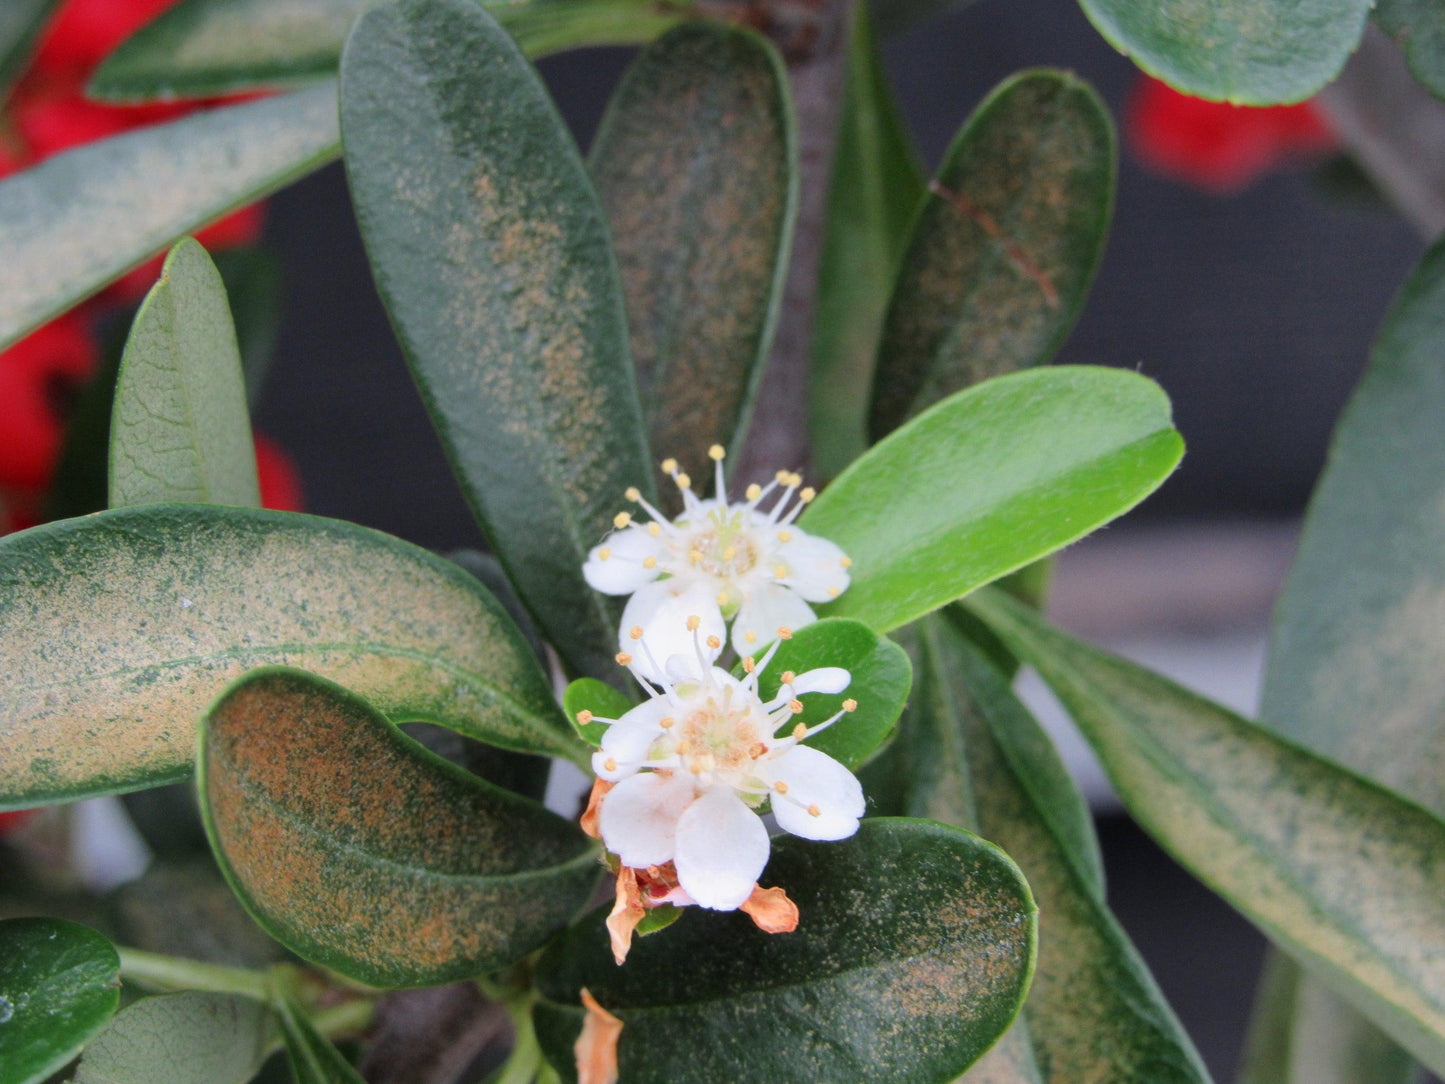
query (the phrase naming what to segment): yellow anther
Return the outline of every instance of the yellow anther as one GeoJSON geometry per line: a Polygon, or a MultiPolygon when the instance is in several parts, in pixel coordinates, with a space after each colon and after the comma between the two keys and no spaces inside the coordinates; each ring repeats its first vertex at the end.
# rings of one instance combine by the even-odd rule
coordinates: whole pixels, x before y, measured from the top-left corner
{"type": "Polygon", "coordinates": [[[756,630],[745,630],[744,637],[745,642],[751,644],[756,643],[758,638],[756,630]]]}
{"type": "Polygon", "coordinates": [[[678,470],[678,463],[676,459],[670,457],[663,460],[661,464],[661,468],[663,472],[670,475],[674,473],[678,470]]]}
{"type": "Polygon", "coordinates": [[[620,529],[627,527],[631,522],[632,518],[630,513],[624,511],[619,513],[614,517],[613,521],[615,528],[620,529]]]}
{"type": "Polygon", "coordinates": [[[700,775],[703,770],[703,765],[700,758],[691,760],[688,767],[691,774],[700,775]]]}
{"type": "Polygon", "coordinates": [[[640,490],[636,487],[628,487],[625,491],[625,498],[632,502],[636,502],[640,500],[641,496],[640,490]]]}
{"type": "Polygon", "coordinates": [[[723,552],[722,556],[724,560],[729,561],[736,557],[737,553],[736,547],[728,546],[723,552]]]}
{"type": "Polygon", "coordinates": [[[715,635],[711,635],[706,639],[707,646],[712,649],[717,650],[721,648],[722,643],[720,638],[715,635]]]}
{"type": "Polygon", "coordinates": [[[790,531],[786,530],[778,531],[777,539],[783,543],[787,543],[791,541],[793,536],[790,531]]]}
{"type": "Polygon", "coordinates": [[[679,756],[686,756],[690,751],[688,744],[684,742],[677,744],[676,753],[679,756]]]}
{"type": "Polygon", "coordinates": [[[820,808],[815,804],[813,804],[808,807],[807,811],[811,817],[820,817],[821,813],[820,808]]]}
{"type": "Polygon", "coordinates": [[[699,564],[703,559],[703,553],[699,550],[695,548],[689,551],[689,562],[693,564],[699,564]]]}
{"type": "Polygon", "coordinates": [[[752,673],[756,666],[756,661],[754,657],[750,655],[744,657],[742,665],[746,673],[752,673]]]}
{"type": "Polygon", "coordinates": [[[786,470],[778,470],[775,475],[775,480],[781,484],[786,484],[791,473],[786,470]]]}
{"type": "Polygon", "coordinates": [[[689,475],[684,472],[680,472],[675,477],[675,481],[679,488],[684,489],[690,488],[691,481],[689,475]]]}
{"type": "Polygon", "coordinates": [[[796,715],[802,713],[805,707],[799,699],[793,699],[789,701],[788,707],[791,713],[796,715]]]}
{"type": "Polygon", "coordinates": [[[782,640],[790,640],[793,634],[792,630],[786,626],[780,626],[777,631],[777,637],[782,640]]]}
{"type": "Polygon", "coordinates": [[[625,652],[619,652],[615,657],[617,664],[624,666],[628,666],[632,661],[632,656],[625,652]]]}
{"type": "Polygon", "coordinates": [[[830,598],[836,598],[840,593],[840,589],[836,586],[829,586],[827,589],[827,593],[830,598]]]}
{"type": "Polygon", "coordinates": [[[713,461],[720,461],[724,459],[726,453],[724,447],[719,444],[714,444],[709,447],[707,454],[713,461]]]}
{"type": "Polygon", "coordinates": [[[800,721],[794,728],[791,735],[797,740],[802,740],[807,734],[807,726],[800,721]]]}
{"type": "Polygon", "coordinates": [[[592,721],[594,717],[593,713],[589,710],[584,709],[576,714],[577,722],[582,725],[586,725],[592,721]]]}
{"type": "Polygon", "coordinates": [[[785,781],[777,780],[774,784],[774,788],[778,794],[785,795],[788,793],[789,787],[785,781]]]}
{"type": "Polygon", "coordinates": [[[745,491],[745,496],[747,500],[752,501],[758,500],[762,492],[761,485],[754,483],[748,486],[745,491]]]}
{"type": "Polygon", "coordinates": [[[789,670],[783,672],[780,679],[782,684],[787,685],[792,684],[796,679],[796,672],[789,670]]]}
{"type": "Polygon", "coordinates": [[[597,556],[600,561],[605,561],[609,559],[611,555],[611,551],[609,547],[602,547],[598,552],[597,556]]]}
{"type": "Polygon", "coordinates": [[[650,570],[656,567],[657,563],[657,557],[650,555],[643,559],[642,563],[644,568],[650,570]]]}
{"type": "Polygon", "coordinates": [[[761,759],[768,751],[767,747],[763,742],[758,742],[749,747],[749,755],[751,759],[756,760],[761,759]]]}
{"type": "Polygon", "coordinates": [[[700,626],[700,615],[689,615],[686,620],[686,626],[689,631],[697,631],[700,626]]]}
{"type": "Polygon", "coordinates": [[[845,712],[853,712],[857,709],[858,705],[856,700],[852,698],[848,698],[843,702],[842,707],[845,712]]]}
{"type": "Polygon", "coordinates": [[[840,558],[840,565],[846,569],[852,567],[853,563],[852,559],[846,555],[840,558]]]}
{"type": "Polygon", "coordinates": [[[780,579],[786,578],[788,574],[788,570],[786,566],[782,564],[778,564],[774,569],[775,578],[780,579]]]}
{"type": "Polygon", "coordinates": [[[726,590],[720,592],[716,597],[716,601],[720,607],[727,605],[729,595],[726,590]]]}
{"type": "Polygon", "coordinates": [[[604,764],[605,769],[610,772],[615,772],[618,767],[617,761],[613,758],[608,758],[604,764]]]}
{"type": "Polygon", "coordinates": [[[643,628],[639,625],[635,625],[630,628],[629,633],[630,638],[634,640],[640,640],[643,635],[643,628]]]}
{"type": "Polygon", "coordinates": [[[810,503],[816,496],[816,490],[812,487],[805,487],[799,492],[798,496],[800,501],[805,504],[810,503]]]}
{"type": "Polygon", "coordinates": [[[791,487],[796,487],[800,485],[802,481],[802,477],[801,474],[795,472],[790,474],[787,483],[791,487]]]}
{"type": "Polygon", "coordinates": [[[659,725],[663,730],[671,729],[675,724],[675,717],[667,716],[659,721],[659,725]]]}
{"type": "Polygon", "coordinates": [[[656,522],[649,522],[647,526],[647,530],[650,536],[657,537],[661,534],[661,526],[656,522]]]}

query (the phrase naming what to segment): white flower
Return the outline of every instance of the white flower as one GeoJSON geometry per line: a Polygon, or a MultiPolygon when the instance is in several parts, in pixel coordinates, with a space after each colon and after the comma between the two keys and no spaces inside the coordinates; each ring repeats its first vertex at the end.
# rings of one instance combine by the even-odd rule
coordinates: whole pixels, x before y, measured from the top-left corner
{"type": "Polygon", "coordinates": [[[692,492],[690,479],[671,458],[661,465],[680,487],[685,509],[670,521],[631,488],[625,495],[652,516],[650,523],[635,523],[627,511],[614,518],[616,530],[591,551],[582,571],[590,586],[607,594],[630,595],[619,629],[619,643],[628,652],[641,640],[637,669],[654,682],[678,673],[667,668],[674,657],[696,673],[695,657],[680,617],[699,616],[708,665],[720,652],[728,621],[732,621],[731,642],[740,657],[775,638],[780,627],[797,628],[816,620],[811,604],[835,598],[848,587],[850,560],[837,545],[796,528],[792,523],[815,494],[811,488],[798,489],[802,477],[782,470],[767,486],[749,485],[743,502],[731,503],[726,498],[722,447],[716,445],[708,452],[715,464],[715,496],[705,501],[692,492]]]}
{"type": "Polygon", "coordinates": [[[798,698],[812,692],[839,693],[849,685],[851,674],[841,668],[825,667],[798,674],[786,673],[778,697],[764,704],[756,685],[771,652],[740,680],[713,666],[676,682],[663,681],[650,699],[609,724],[592,764],[606,788],[596,811],[596,827],[606,847],[626,866],[640,871],[673,863],[680,892],[668,901],[722,910],[739,909],[750,899],[770,853],[769,835],[758,810],[767,802],[783,830],[813,840],[838,840],[855,834],[865,807],[862,788],[850,771],[827,754],[800,743],[857,707],[851,699],[837,715],[811,728],[793,718],[804,709],[798,698]]]}

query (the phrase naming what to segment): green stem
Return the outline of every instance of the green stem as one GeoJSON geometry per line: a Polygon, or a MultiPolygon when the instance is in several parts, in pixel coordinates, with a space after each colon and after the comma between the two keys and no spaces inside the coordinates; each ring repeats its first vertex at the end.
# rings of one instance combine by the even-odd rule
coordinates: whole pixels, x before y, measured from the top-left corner
{"type": "Polygon", "coordinates": [[[311,1023],[318,1033],[328,1039],[351,1037],[363,1031],[372,1023],[378,1003],[373,999],[359,999],[316,1012],[311,1018],[311,1023]]]}
{"type": "Polygon", "coordinates": [[[119,949],[122,978],[156,992],[173,992],[196,990],[235,994],[262,1001],[270,1001],[271,986],[267,975],[258,972],[163,955],[123,947],[119,949]]]}

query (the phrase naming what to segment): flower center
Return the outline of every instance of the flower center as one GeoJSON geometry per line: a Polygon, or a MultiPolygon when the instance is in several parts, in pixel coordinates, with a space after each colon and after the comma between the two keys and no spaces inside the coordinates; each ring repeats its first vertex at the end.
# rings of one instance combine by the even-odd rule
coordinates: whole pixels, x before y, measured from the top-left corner
{"type": "Polygon", "coordinates": [[[751,571],[759,563],[759,550],[753,532],[744,525],[742,511],[728,513],[718,509],[708,514],[704,524],[687,536],[688,560],[693,567],[716,577],[731,578],[751,571]]]}
{"type": "Polygon", "coordinates": [[[703,703],[684,717],[678,727],[678,753],[686,769],[696,775],[706,772],[724,775],[733,775],[751,764],[759,752],[767,749],[762,742],[763,732],[759,727],[750,705],[732,708],[726,702],[720,703],[709,696],[703,703]]]}

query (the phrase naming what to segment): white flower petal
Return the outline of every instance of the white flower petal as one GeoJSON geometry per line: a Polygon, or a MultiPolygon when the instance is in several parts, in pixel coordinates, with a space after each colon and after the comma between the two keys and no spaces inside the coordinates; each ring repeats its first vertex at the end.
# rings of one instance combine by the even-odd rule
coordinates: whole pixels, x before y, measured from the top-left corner
{"type": "Polygon", "coordinates": [[[664,732],[659,723],[672,709],[666,698],[654,698],[630,710],[606,729],[600,744],[600,750],[591,757],[594,771],[599,777],[613,782],[632,775],[647,758],[651,746],[664,732]]]}
{"type": "Polygon", "coordinates": [[[696,789],[690,778],[683,775],[666,776],[647,771],[625,779],[604,796],[599,812],[598,828],[607,849],[616,854],[624,865],[639,868],[664,863],[674,858],[676,831],[680,818],[694,801],[696,789]]]}
{"type": "Polygon", "coordinates": [[[619,641],[622,650],[632,655],[635,668],[647,679],[660,683],[667,678],[669,659],[679,657],[682,661],[680,674],[699,674],[698,646],[702,653],[703,665],[710,666],[720,652],[726,629],[713,589],[707,583],[676,577],[643,586],[634,594],[625,607],[621,622],[619,641]],[[687,618],[695,615],[701,619],[696,633],[687,629],[687,618]],[[641,644],[631,638],[630,630],[638,625],[643,629],[641,644]],[[707,646],[708,637],[717,637],[720,646],[714,649],[707,646]]]}
{"type": "Polygon", "coordinates": [[[770,846],[767,831],[761,819],[727,785],[713,785],[688,807],[677,822],[674,860],[682,888],[701,906],[718,910],[734,910],[747,900],[767,862],[770,846]]]}
{"type": "Polygon", "coordinates": [[[787,787],[786,795],[774,793],[771,804],[778,825],[792,834],[814,840],[836,840],[849,837],[857,831],[866,804],[861,786],[850,771],[827,754],[807,746],[799,745],[759,765],[759,773],[772,782],[782,781],[787,787]],[[819,811],[815,817],[810,811],[810,807],[819,811]]]}
{"type": "Polygon", "coordinates": [[[583,567],[584,577],[589,585],[600,592],[615,595],[630,594],[657,578],[661,571],[660,567],[646,568],[643,561],[649,556],[660,557],[662,550],[660,540],[652,537],[643,526],[633,525],[611,534],[600,544],[591,550],[583,567]],[[608,557],[602,560],[601,553],[608,552],[608,557]]]}
{"type": "Polygon", "coordinates": [[[793,528],[791,541],[780,548],[779,559],[786,564],[788,571],[788,585],[804,599],[811,602],[823,602],[834,598],[848,587],[851,578],[843,562],[846,554],[836,545],[825,539],[810,535],[793,528]]]}
{"type": "Polygon", "coordinates": [[[790,589],[774,583],[764,583],[752,589],[745,598],[734,620],[732,628],[732,645],[739,655],[744,656],[757,653],[759,649],[776,639],[778,627],[785,626],[793,630],[815,622],[816,617],[810,606],[790,589]],[[749,641],[746,634],[751,631],[755,634],[755,640],[749,641]]]}
{"type": "Polygon", "coordinates": [[[792,684],[793,693],[798,696],[818,692],[829,694],[837,694],[846,690],[851,681],[851,675],[848,670],[838,667],[821,667],[800,673],[792,684]]]}

